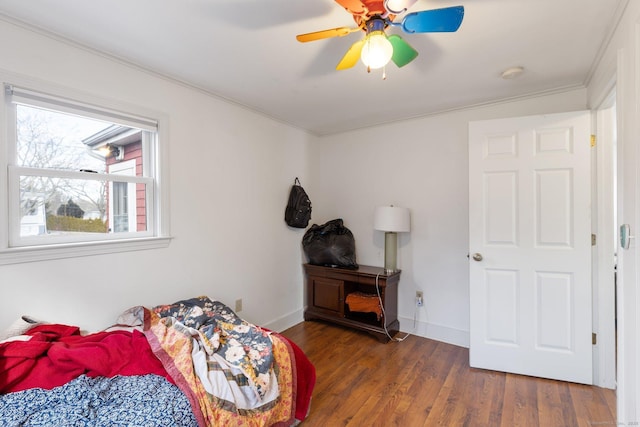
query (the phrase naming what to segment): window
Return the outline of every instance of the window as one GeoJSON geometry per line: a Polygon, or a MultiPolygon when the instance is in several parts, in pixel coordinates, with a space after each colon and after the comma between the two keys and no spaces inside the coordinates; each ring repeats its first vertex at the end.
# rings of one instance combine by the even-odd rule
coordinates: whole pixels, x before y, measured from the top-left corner
{"type": "MultiPolygon", "coordinates": [[[[110,188],[108,203],[110,207],[109,213],[109,217],[113,219],[112,224],[112,228],[114,232],[122,232],[133,231],[131,227],[135,226],[137,231],[143,231],[146,220],[145,215],[140,215],[140,220],[138,220],[138,209],[144,214],[145,201],[142,197],[139,201],[136,196],[136,184],[123,182],[113,182],[110,188]],[[139,223],[143,226],[138,227],[139,223]]],[[[135,176],[136,166],[135,160],[128,161],[114,164],[109,167],[109,172],[124,175],[135,176]]],[[[145,191],[143,187],[140,191],[145,191]]]]}
{"type": "Polygon", "coordinates": [[[156,241],[151,247],[167,236],[164,200],[161,190],[158,121],[145,116],[88,103],[83,100],[74,100],[4,83],[4,103],[7,132],[5,146],[8,188],[1,193],[7,208],[0,218],[5,231],[0,242],[0,263],[25,261],[19,254],[38,252],[34,259],[58,257],[78,253],[78,248],[86,248],[87,253],[99,253],[134,248],[144,248],[140,241],[156,241]]]}

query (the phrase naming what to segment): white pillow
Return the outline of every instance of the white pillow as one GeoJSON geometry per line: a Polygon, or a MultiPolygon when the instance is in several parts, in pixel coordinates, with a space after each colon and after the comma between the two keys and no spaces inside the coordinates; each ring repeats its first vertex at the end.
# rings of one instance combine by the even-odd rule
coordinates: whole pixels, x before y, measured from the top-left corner
{"type": "MultiPolygon", "coordinates": [[[[24,333],[36,325],[44,323],[33,318],[25,315],[20,318],[12,323],[10,327],[0,332],[0,342],[8,341],[12,341],[15,339],[9,339],[11,338],[23,336],[24,333]]],[[[19,340],[27,340],[31,338],[16,338],[19,340]]]]}

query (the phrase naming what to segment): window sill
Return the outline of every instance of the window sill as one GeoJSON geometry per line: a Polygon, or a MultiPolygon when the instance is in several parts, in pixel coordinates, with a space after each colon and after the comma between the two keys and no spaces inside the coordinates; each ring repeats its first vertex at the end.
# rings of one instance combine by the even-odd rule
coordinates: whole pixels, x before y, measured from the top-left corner
{"type": "Polygon", "coordinates": [[[0,265],[5,265],[40,261],[58,259],[80,257],[134,251],[165,248],[170,244],[172,237],[153,237],[149,238],[144,238],[124,240],[81,243],[36,246],[5,249],[0,251],[0,265]]]}

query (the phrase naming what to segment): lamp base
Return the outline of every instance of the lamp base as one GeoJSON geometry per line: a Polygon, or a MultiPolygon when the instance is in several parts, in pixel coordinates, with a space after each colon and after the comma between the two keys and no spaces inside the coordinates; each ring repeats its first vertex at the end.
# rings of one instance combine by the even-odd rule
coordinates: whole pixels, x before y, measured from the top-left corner
{"type": "Polygon", "coordinates": [[[397,266],[397,232],[385,232],[385,259],[384,268],[386,274],[394,273],[398,271],[397,266]]]}

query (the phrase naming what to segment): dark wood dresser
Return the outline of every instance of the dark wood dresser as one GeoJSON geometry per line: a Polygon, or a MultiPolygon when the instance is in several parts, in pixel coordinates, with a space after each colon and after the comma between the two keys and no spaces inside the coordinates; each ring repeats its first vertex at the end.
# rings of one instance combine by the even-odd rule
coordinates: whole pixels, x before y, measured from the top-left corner
{"type": "Polygon", "coordinates": [[[389,341],[388,333],[392,338],[399,330],[399,323],[397,319],[397,295],[400,271],[387,275],[382,267],[366,266],[362,265],[357,269],[347,269],[336,267],[329,267],[305,264],[307,306],[304,312],[304,320],[319,319],[365,331],[375,335],[380,341],[385,342],[389,341]],[[353,311],[347,303],[348,295],[354,293],[353,298],[360,298],[364,300],[375,300],[377,304],[378,290],[382,304],[383,313],[380,317],[375,311],[353,311]]]}

